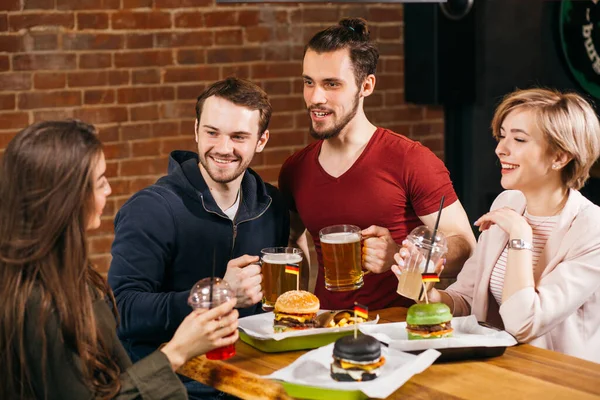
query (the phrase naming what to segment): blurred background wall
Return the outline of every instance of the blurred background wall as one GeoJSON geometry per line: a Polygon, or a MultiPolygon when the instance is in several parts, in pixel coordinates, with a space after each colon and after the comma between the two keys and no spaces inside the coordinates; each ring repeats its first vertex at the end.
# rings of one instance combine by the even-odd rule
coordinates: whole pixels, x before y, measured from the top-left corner
{"type": "MultiPolygon", "coordinates": [[[[600,6],[593,0],[447,0],[444,11],[439,4],[281,3],[216,4],[214,0],[0,0],[0,154],[17,131],[38,120],[78,118],[97,125],[105,148],[113,194],[106,207],[101,229],[92,233],[90,244],[94,259],[103,272],[109,267],[114,214],[133,193],[152,183],[166,172],[168,153],[176,148],[194,150],[193,134],[195,97],[211,82],[232,75],[248,78],[262,86],[270,96],[275,111],[270,126],[271,138],[265,151],[255,157],[252,166],[267,181],[275,184],[283,160],[310,142],[307,130],[308,119],[302,97],[301,64],[304,45],[314,33],[349,15],[366,18],[381,52],[375,93],[365,100],[366,113],[373,122],[422,142],[446,162],[457,192],[472,222],[486,211],[502,188],[489,125],[496,105],[505,94],[517,88],[544,86],[576,91],[599,104],[574,78],[566,63],[563,45],[587,55],[584,43],[577,35],[567,43],[560,37],[561,21],[588,15],[600,24],[600,6]]],[[[600,169],[597,165],[583,193],[600,205],[600,169]]],[[[594,30],[593,41],[600,49],[600,36],[594,30]]],[[[592,78],[600,88],[600,76],[592,78]]]]}
{"type": "MultiPolygon", "coordinates": [[[[595,0],[449,0],[442,6],[438,4],[406,4],[404,9],[405,23],[405,98],[407,102],[427,105],[438,104],[443,106],[444,113],[445,161],[453,180],[456,191],[472,222],[488,211],[493,200],[502,190],[500,183],[500,169],[494,151],[496,143],[491,134],[490,124],[495,108],[504,95],[518,88],[545,87],[577,92],[597,106],[600,102],[600,92],[588,88],[600,88],[600,73],[592,71],[591,48],[600,49],[600,4],[595,0]],[[571,53],[570,62],[577,61],[579,72],[585,72],[590,84],[585,87],[577,81],[568,66],[565,49],[571,53]],[[586,40],[582,33],[583,27],[588,25],[587,17],[594,27],[591,40],[586,40]]],[[[600,169],[597,162],[591,173],[591,178],[581,191],[596,204],[600,204],[600,169]]]]}
{"type": "Polygon", "coordinates": [[[266,181],[275,183],[282,163],[292,153],[308,144],[307,117],[302,96],[301,65],[303,46],[314,33],[346,16],[359,16],[367,19],[381,53],[375,93],[366,100],[366,114],[375,123],[421,141],[442,157],[444,147],[444,119],[442,106],[418,106],[405,103],[404,88],[403,6],[391,4],[354,5],[266,4],[217,5],[214,0],[0,0],[0,152],[20,129],[36,121],[67,118],[77,118],[95,124],[105,145],[109,178],[114,192],[107,204],[101,229],[92,233],[90,244],[95,261],[103,272],[109,267],[114,215],[119,207],[135,192],[152,183],[166,171],[169,151],[176,149],[194,149],[193,135],[195,99],[209,82],[233,75],[249,78],[264,88],[271,97],[274,113],[270,126],[271,138],[264,153],[257,155],[252,165],[266,181]]]}

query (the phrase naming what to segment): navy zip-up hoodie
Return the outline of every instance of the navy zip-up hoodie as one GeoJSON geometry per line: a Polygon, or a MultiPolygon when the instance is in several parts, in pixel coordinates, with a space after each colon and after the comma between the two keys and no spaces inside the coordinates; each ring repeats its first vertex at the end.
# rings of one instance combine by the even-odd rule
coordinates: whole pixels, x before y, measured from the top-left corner
{"type": "MultiPolygon", "coordinates": [[[[289,232],[289,214],[281,195],[275,187],[266,183],[251,169],[246,170],[241,184],[240,205],[234,221],[230,220],[217,205],[199,170],[197,153],[184,151],[173,151],[169,160],[168,175],[161,178],[153,185],[138,192],[125,203],[115,217],[115,237],[112,247],[112,261],[108,274],[108,281],[114,292],[120,315],[119,336],[134,361],[151,353],[161,344],[171,339],[178,326],[191,310],[187,302],[190,289],[198,280],[210,276],[214,261],[217,276],[223,277],[229,260],[246,254],[259,256],[261,248],[287,245],[289,232]]],[[[240,310],[240,317],[258,312],[260,308],[259,304],[240,310]]]]}

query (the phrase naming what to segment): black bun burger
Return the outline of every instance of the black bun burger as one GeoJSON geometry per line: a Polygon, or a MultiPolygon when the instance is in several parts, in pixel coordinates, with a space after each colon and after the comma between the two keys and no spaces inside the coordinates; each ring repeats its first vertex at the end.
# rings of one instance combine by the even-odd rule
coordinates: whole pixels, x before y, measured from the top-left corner
{"type": "Polygon", "coordinates": [[[381,345],[379,341],[373,337],[368,335],[360,335],[355,339],[353,335],[341,337],[335,342],[333,352],[333,361],[330,369],[332,378],[337,381],[367,381],[375,379],[379,375],[380,367],[384,365],[385,359],[381,354],[381,345]]]}
{"type": "Polygon", "coordinates": [[[449,307],[442,303],[430,303],[428,304],[414,304],[407,310],[406,327],[409,340],[420,339],[434,339],[452,336],[453,329],[451,325],[452,314],[449,307]]]}

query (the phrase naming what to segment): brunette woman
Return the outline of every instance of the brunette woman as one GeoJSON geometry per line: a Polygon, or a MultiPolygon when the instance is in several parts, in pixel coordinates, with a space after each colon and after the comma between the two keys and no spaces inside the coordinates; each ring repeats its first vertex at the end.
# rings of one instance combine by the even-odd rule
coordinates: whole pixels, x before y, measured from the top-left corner
{"type": "Polygon", "coordinates": [[[4,366],[0,379],[0,398],[74,399],[107,398],[132,399],[187,399],[186,390],[174,372],[188,359],[218,347],[233,343],[237,338],[237,311],[233,310],[235,300],[205,312],[193,311],[183,322],[170,342],[133,366],[116,335],[116,309],[113,296],[105,280],[95,269],[90,259],[86,239],[87,231],[100,227],[100,218],[111,190],[105,174],[106,164],[100,141],[92,126],[78,121],[50,121],[35,124],[18,133],[5,150],[0,169],[0,336],[0,365],[4,366]]]}

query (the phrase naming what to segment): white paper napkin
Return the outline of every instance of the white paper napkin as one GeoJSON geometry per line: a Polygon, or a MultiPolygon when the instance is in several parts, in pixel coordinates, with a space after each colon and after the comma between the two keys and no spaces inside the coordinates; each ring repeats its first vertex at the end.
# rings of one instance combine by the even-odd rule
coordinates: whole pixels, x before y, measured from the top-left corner
{"type": "MultiPolygon", "coordinates": [[[[354,324],[339,328],[318,328],[302,330],[295,330],[279,333],[275,333],[273,329],[274,313],[269,311],[268,313],[258,314],[239,319],[238,327],[250,336],[256,339],[265,340],[272,339],[278,341],[289,337],[306,336],[347,331],[352,331],[354,328],[354,324]]],[[[374,320],[358,324],[360,326],[377,324],[379,318],[378,314],[374,320]]],[[[330,312],[326,310],[322,310],[318,313],[330,312]]]]}
{"type": "Polygon", "coordinates": [[[374,326],[359,326],[359,331],[373,336],[382,342],[389,344],[390,347],[404,351],[417,351],[432,348],[438,349],[466,347],[506,347],[516,345],[517,341],[514,337],[505,331],[500,331],[484,327],[479,325],[475,316],[471,315],[466,317],[456,317],[452,319],[453,337],[427,340],[409,340],[406,331],[406,322],[381,324],[374,326]]]}
{"type": "Polygon", "coordinates": [[[330,366],[333,359],[332,355],[334,343],[316,349],[305,354],[288,366],[273,373],[265,378],[285,381],[291,383],[309,386],[341,390],[360,391],[371,398],[386,398],[394,392],[414,375],[422,372],[426,369],[439,357],[440,353],[435,350],[427,350],[417,356],[382,346],[382,354],[387,359],[378,376],[375,380],[363,382],[339,382],[330,377],[330,366]]]}

